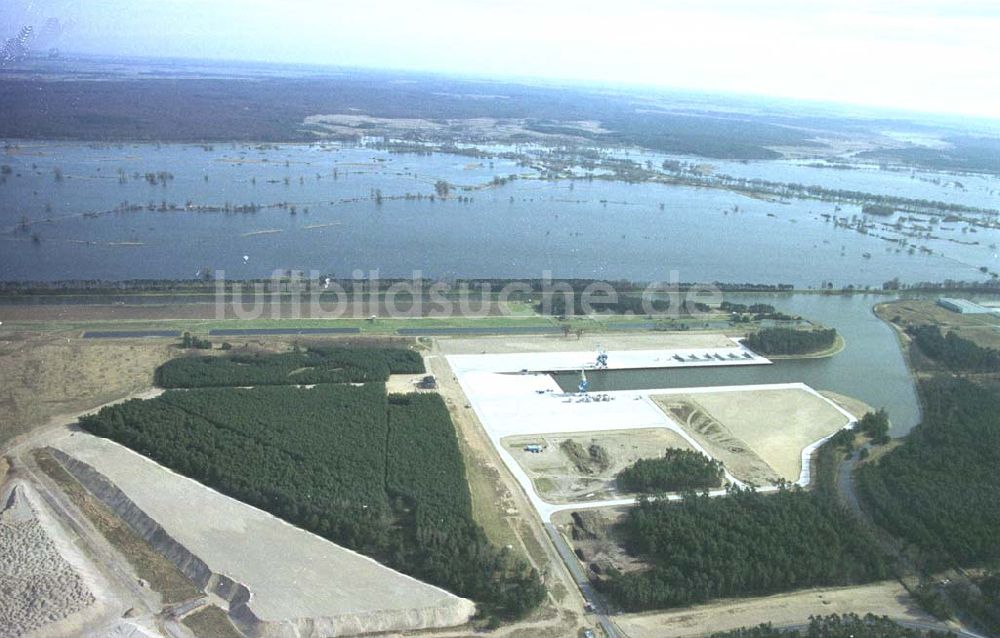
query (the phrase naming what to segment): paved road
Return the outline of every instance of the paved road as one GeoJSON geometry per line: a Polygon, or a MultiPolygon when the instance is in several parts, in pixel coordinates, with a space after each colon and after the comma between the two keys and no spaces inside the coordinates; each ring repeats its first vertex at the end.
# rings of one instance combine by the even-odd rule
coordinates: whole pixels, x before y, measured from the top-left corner
{"type": "Polygon", "coordinates": [[[608,617],[607,608],[600,594],[595,590],[573,551],[563,537],[552,523],[546,522],[544,527],[556,549],[580,590],[586,602],[593,605],[598,622],[608,638],[624,638],[608,617]]]}

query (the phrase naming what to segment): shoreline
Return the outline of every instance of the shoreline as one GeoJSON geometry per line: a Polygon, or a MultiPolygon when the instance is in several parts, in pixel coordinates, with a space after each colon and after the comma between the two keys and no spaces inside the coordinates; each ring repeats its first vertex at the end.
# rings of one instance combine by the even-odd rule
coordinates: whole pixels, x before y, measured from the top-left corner
{"type": "Polygon", "coordinates": [[[838,331],[834,344],[828,348],[811,353],[783,355],[766,355],[768,359],[775,360],[815,359],[819,359],[832,357],[843,351],[846,347],[846,340],[838,331]]]}

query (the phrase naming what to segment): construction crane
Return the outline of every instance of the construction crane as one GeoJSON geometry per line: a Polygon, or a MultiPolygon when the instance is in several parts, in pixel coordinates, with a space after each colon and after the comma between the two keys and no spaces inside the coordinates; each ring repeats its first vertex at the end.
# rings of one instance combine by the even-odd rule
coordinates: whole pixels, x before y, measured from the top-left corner
{"type": "Polygon", "coordinates": [[[608,355],[606,351],[598,345],[598,351],[596,359],[595,367],[601,369],[607,368],[608,355]]]}

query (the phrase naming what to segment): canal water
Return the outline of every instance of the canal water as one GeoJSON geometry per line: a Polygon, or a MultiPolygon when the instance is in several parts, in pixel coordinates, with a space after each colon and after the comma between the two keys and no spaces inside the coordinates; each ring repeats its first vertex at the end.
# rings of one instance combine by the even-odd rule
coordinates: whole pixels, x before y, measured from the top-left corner
{"type": "MultiPolygon", "coordinates": [[[[768,303],[789,314],[798,314],[837,329],[845,340],[845,349],[834,356],[825,358],[777,360],[772,365],[701,368],[587,371],[591,391],[803,382],[818,390],[829,390],[859,399],[876,408],[886,407],[892,421],[892,436],[904,436],[920,419],[920,411],[915,388],[893,330],[874,315],[873,304],[888,298],[861,295],[847,296],[830,296],[819,294],[796,294],[792,295],[727,295],[728,300],[747,303],[758,302],[768,303]]],[[[576,389],[579,373],[562,373],[554,375],[561,387],[569,392],[576,389]]]]}

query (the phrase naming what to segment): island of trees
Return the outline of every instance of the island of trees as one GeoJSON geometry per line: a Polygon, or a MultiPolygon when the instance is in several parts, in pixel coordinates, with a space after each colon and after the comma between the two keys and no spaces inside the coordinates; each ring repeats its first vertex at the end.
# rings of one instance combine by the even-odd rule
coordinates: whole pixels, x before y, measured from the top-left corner
{"type": "Polygon", "coordinates": [[[616,477],[618,487],[623,491],[634,493],[658,493],[717,488],[721,486],[724,478],[724,469],[721,463],[707,457],[698,451],[668,448],[662,457],[638,460],[618,473],[616,477]]]}
{"type": "Polygon", "coordinates": [[[833,347],[837,339],[837,332],[834,328],[827,329],[801,330],[790,328],[775,327],[765,328],[747,335],[744,341],[745,345],[757,353],[764,355],[796,355],[809,354],[823,351],[833,347]]]}

